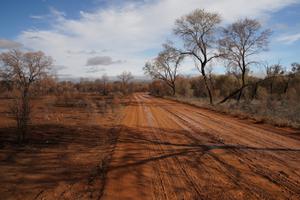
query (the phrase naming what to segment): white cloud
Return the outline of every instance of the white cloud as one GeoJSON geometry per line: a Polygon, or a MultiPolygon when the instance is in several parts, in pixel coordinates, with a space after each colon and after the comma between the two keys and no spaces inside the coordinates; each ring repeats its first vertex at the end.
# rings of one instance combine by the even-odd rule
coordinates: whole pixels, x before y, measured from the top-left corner
{"type": "Polygon", "coordinates": [[[58,10],[53,7],[50,7],[49,10],[49,14],[43,15],[32,15],[28,16],[32,19],[37,20],[54,20],[58,21],[59,20],[63,20],[66,15],[65,13],[58,10]]]}
{"type": "Polygon", "coordinates": [[[45,16],[41,15],[30,15],[30,18],[33,19],[40,20],[45,19],[45,16]]]}
{"type": "Polygon", "coordinates": [[[92,57],[87,60],[86,66],[91,66],[104,65],[108,65],[119,64],[123,62],[124,61],[118,60],[114,61],[111,57],[107,56],[95,56],[97,57],[92,57]]]}
{"type": "Polygon", "coordinates": [[[296,34],[286,35],[278,37],[277,40],[277,41],[282,42],[286,44],[291,44],[299,40],[300,40],[300,33],[298,33],[296,34]]]}
{"type": "MultiPolygon", "coordinates": [[[[42,50],[53,57],[56,61],[58,65],[68,66],[68,69],[61,70],[75,76],[83,76],[87,75],[84,68],[89,55],[83,52],[97,52],[97,56],[103,56],[101,52],[105,49],[109,49],[105,54],[118,60],[125,60],[128,62],[106,68],[106,73],[110,75],[115,75],[124,70],[132,71],[135,74],[142,74],[142,67],[145,61],[151,58],[148,54],[153,54],[156,49],[160,47],[161,43],[171,36],[172,29],[175,19],[197,8],[202,8],[220,13],[223,18],[225,23],[230,22],[245,16],[263,19],[271,13],[284,7],[296,1],[294,0],[263,0],[259,1],[237,0],[157,0],[153,1],[146,1],[142,4],[131,1],[120,6],[111,6],[107,8],[100,8],[96,11],[92,12],[88,12],[80,11],[80,19],[71,19],[67,18],[66,14],[53,8],[50,11],[53,21],[51,28],[44,30],[24,30],[17,39],[27,47],[38,50],[42,50]],[[69,52],[79,52],[75,54],[69,52]]],[[[101,74],[95,73],[93,75],[98,76],[101,74]]]]}
{"type": "Polygon", "coordinates": [[[85,73],[93,73],[104,72],[107,71],[103,68],[98,68],[97,66],[93,66],[85,71],[87,72],[85,73]]]}

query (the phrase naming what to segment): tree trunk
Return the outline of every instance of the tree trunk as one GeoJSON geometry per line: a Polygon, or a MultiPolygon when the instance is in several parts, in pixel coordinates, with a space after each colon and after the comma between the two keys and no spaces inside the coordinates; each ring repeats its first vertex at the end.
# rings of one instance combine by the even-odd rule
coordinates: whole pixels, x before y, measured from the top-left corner
{"type": "Polygon", "coordinates": [[[201,70],[202,75],[204,79],[206,90],[207,88],[208,97],[209,95],[210,104],[213,105],[213,100],[211,91],[208,84],[207,78],[205,72],[204,67],[202,67],[201,70]]]}
{"type": "Polygon", "coordinates": [[[242,75],[242,86],[241,86],[237,100],[237,103],[239,103],[244,89],[245,85],[245,70],[243,70],[242,75]]]}
{"type": "Polygon", "coordinates": [[[176,92],[175,86],[173,86],[172,89],[172,96],[175,96],[176,92]]]}
{"type": "Polygon", "coordinates": [[[286,95],[288,91],[290,79],[290,78],[289,76],[284,89],[284,94],[286,95]]]}
{"type": "Polygon", "coordinates": [[[258,85],[256,82],[252,92],[252,98],[251,96],[252,100],[255,98],[256,98],[257,94],[258,85]]]}
{"type": "Polygon", "coordinates": [[[175,96],[176,92],[176,87],[175,83],[172,82],[168,84],[170,87],[172,91],[171,95],[174,96],[175,96]]]}
{"type": "Polygon", "coordinates": [[[20,120],[19,124],[20,138],[19,136],[20,141],[18,142],[23,143],[25,140],[27,131],[27,127],[28,125],[30,112],[29,97],[29,88],[25,88],[22,93],[23,93],[21,99],[21,105],[22,103],[21,111],[20,115],[21,115],[19,120],[20,120]]]}

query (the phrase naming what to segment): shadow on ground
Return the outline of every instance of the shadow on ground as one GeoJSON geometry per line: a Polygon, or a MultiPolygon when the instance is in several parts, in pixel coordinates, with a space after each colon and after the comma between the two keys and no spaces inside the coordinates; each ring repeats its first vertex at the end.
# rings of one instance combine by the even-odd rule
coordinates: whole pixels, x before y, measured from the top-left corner
{"type": "Polygon", "coordinates": [[[16,143],[16,128],[4,128],[0,129],[0,169],[1,173],[0,180],[0,188],[1,198],[6,199],[39,199],[43,198],[50,199],[54,199],[62,197],[69,199],[78,198],[92,197],[96,199],[101,195],[101,191],[104,181],[106,170],[110,157],[113,146],[116,141],[115,128],[94,126],[80,127],[69,127],[50,124],[45,125],[31,126],[27,136],[27,140],[22,146],[16,143]]]}
{"type": "MultiPolygon", "coordinates": [[[[118,171],[118,177],[130,173],[138,174],[140,180],[144,178],[138,167],[168,159],[176,158],[183,162],[196,172],[203,173],[206,165],[201,158],[207,155],[214,159],[217,163],[229,171],[234,171],[240,176],[239,171],[236,167],[222,160],[215,152],[221,150],[223,155],[258,154],[266,154],[271,152],[295,154],[300,155],[300,149],[279,148],[266,148],[226,144],[214,138],[207,137],[207,140],[202,140],[183,130],[177,131],[170,129],[157,129],[150,127],[139,127],[135,129],[128,127],[100,127],[96,126],[76,127],[69,127],[47,124],[48,125],[31,126],[26,145],[20,146],[16,144],[16,130],[12,128],[0,129],[0,192],[3,199],[50,199],[63,197],[67,199],[79,198],[84,199],[98,199],[102,196],[106,181],[106,173],[118,171]],[[115,143],[124,144],[127,148],[123,157],[109,165],[111,157],[115,151],[119,151],[115,143]],[[159,134],[159,138],[152,137],[154,132],[159,134]],[[144,152],[151,152],[149,155],[144,152]]],[[[292,188],[292,192],[300,192],[299,189],[292,188]]],[[[198,133],[204,135],[209,133],[198,133]]]]}

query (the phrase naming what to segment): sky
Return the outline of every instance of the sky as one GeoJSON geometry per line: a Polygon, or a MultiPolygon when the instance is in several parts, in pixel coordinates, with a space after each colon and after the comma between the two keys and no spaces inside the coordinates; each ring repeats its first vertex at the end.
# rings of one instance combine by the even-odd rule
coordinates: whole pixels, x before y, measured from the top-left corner
{"type": "MultiPolygon", "coordinates": [[[[222,18],[222,25],[225,26],[235,21],[246,17],[256,19],[262,23],[264,28],[271,28],[273,33],[270,39],[269,50],[256,57],[261,61],[271,64],[279,63],[287,67],[294,62],[300,62],[300,0],[262,0],[258,1],[240,0],[25,0],[0,0],[0,52],[18,48],[25,51],[42,51],[54,59],[54,68],[59,77],[88,77],[95,78],[100,77],[104,74],[111,76],[117,75],[124,71],[129,71],[138,76],[142,76],[144,63],[154,58],[162,48],[161,44],[168,40],[172,40],[176,44],[180,44],[180,40],[172,32],[175,20],[189,13],[198,8],[219,13],[222,18]]],[[[181,73],[188,75],[198,74],[192,61],[188,60],[181,65],[181,73]]],[[[213,63],[212,66],[215,73],[221,73],[225,70],[220,63],[213,63]]]]}

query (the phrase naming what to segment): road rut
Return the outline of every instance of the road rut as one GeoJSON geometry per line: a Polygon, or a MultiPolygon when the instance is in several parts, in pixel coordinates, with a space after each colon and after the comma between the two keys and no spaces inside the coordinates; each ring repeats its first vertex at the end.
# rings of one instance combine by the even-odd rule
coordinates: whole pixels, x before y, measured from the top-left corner
{"type": "Polygon", "coordinates": [[[254,124],[248,121],[241,120],[207,110],[167,100],[152,97],[146,94],[135,94],[124,111],[124,117],[120,124],[120,133],[108,171],[105,189],[102,198],[107,199],[228,199],[300,199],[300,133],[294,130],[282,129],[260,124],[254,124]]]}

